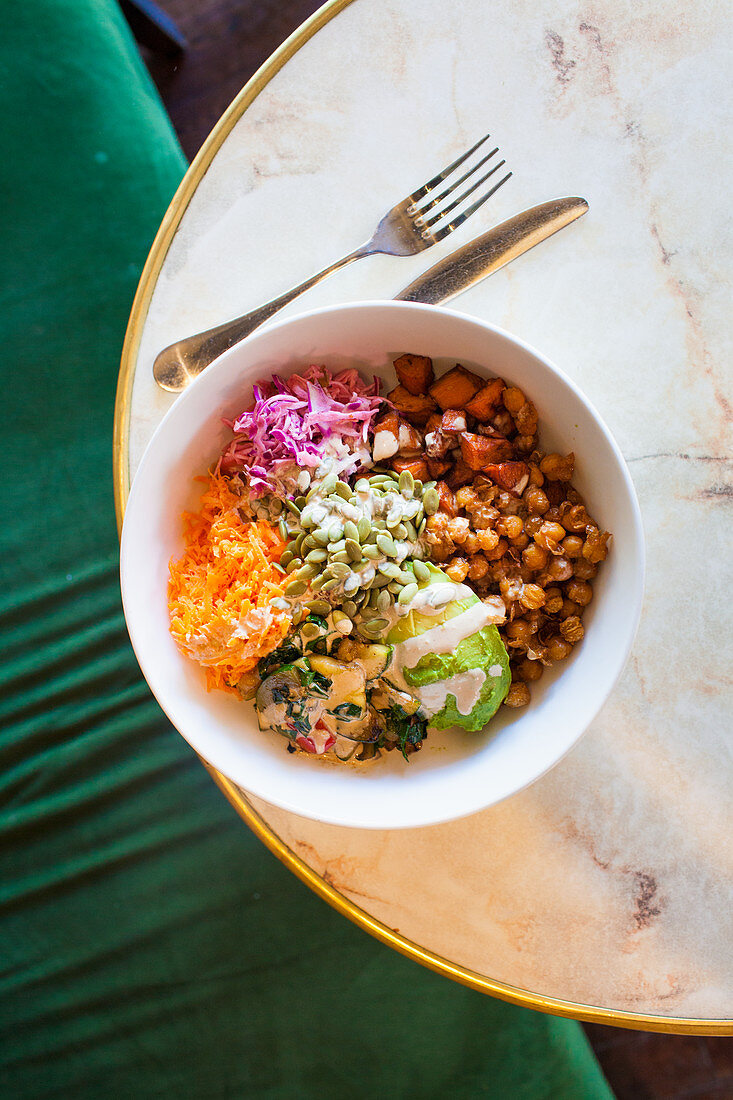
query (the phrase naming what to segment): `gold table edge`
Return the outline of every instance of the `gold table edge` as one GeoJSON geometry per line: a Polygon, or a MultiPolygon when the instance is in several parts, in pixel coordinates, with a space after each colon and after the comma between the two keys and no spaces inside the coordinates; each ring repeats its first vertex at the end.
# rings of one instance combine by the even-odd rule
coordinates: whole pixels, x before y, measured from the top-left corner
{"type": "MultiPolygon", "coordinates": [[[[253,833],[283,864],[332,907],[381,942],[417,962],[464,985],[507,1002],[557,1016],[639,1030],[692,1035],[733,1035],[733,1020],[666,1017],[610,1009],[552,998],[490,979],[419,946],[376,919],[339,892],[290,849],[261,816],[237,786],[202,760],[216,784],[253,833]]],[[[158,276],[178,226],[195,191],[221,145],[252,102],[290,58],[353,0],[329,0],[287,38],[253,75],[215,125],[190,166],[169,205],[148,254],[134,298],[124,340],[115,401],[113,437],[113,467],[115,511],[119,533],[130,488],[129,449],[132,388],[141,335],[158,276]]]]}

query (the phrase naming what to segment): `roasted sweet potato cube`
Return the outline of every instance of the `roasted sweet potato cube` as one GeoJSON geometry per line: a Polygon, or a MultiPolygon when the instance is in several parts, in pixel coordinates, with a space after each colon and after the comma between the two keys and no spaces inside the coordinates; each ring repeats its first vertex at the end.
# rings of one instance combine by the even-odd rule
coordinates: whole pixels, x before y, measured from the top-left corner
{"type": "Polygon", "coordinates": [[[436,403],[428,394],[418,395],[412,395],[403,385],[398,385],[388,394],[386,399],[392,403],[400,414],[413,424],[421,427],[425,425],[429,417],[436,412],[436,403]]]}
{"type": "Polygon", "coordinates": [[[461,409],[450,408],[443,413],[441,424],[441,430],[448,433],[459,433],[467,430],[467,420],[465,412],[461,409]]]}
{"type": "Polygon", "coordinates": [[[484,472],[501,488],[517,496],[521,496],[529,481],[529,468],[526,463],[519,461],[507,461],[497,464],[491,464],[486,467],[484,472]]]}
{"type": "Polygon", "coordinates": [[[484,384],[481,378],[457,364],[429,387],[429,393],[443,410],[452,409],[463,409],[475,394],[484,384]]]}
{"type": "Polygon", "coordinates": [[[475,472],[465,463],[462,457],[458,457],[454,463],[452,469],[445,475],[445,480],[448,486],[454,491],[462,486],[470,484],[475,476],[475,472]]]}
{"type": "Polygon", "coordinates": [[[439,510],[444,512],[453,517],[457,515],[459,511],[454,494],[450,487],[443,480],[439,480],[435,487],[438,493],[440,503],[439,510]]]}
{"type": "Polygon", "coordinates": [[[426,461],[431,479],[436,481],[444,476],[451,469],[452,464],[449,460],[441,458],[432,458],[428,456],[426,461]]]}
{"type": "Polygon", "coordinates": [[[434,373],[432,360],[428,357],[408,353],[403,355],[394,361],[394,367],[399,383],[407,389],[413,395],[424,395],[434,380],[434,373]]]}
{"type": "Polygon", "coordinates": [[[472,469],[476,471],[485,469],[488,464],[503,462],[514,458],[514,451],[510,442],[502,436],[488,436],[467,432],[463,432],[460,437],[461,443],[461,453],[464,461],[472,469]]]}
{"type": "Polygon", "coordinates": [[[386,413],[382,414],[374,424],[374,436],[372,450],[372,456],[375,463],[381,462],[397,453],[399,445],[400,417],[394,409],[389,409],[386,413]]]}
{"type": "Polygon", "coordinates": [[[414,456],[421,455],[424,450],[422,433],[405,419],[400,418],[399,423],[399,445],[398,450],[400,455],[405,456],[414,456]]]}
{"type": "Polygon", "coordinates": [[[431,414],[426,423],[425,428],[426,432],[433,432],[441,428],[442,420],[442,415],[438,413],[431,414]]]}
{"type": "Polygon", "coordinates": [[[485,422],[491,419],[497,412],[502,402],[502,396],[505,384],[501,378],[495,378],[490,380],[474,395],[465,407],[467,412],[481,422],[485,422]]]}
{"type": "Polygon", "coordinates": [[[426,461],[420,457],[409,457],[397,456],[392,459],[391,464],[393,470],[398,474],[404,471],[409,470],[415,480],[425,481],[429,480],[429,473],[426,461]]]}

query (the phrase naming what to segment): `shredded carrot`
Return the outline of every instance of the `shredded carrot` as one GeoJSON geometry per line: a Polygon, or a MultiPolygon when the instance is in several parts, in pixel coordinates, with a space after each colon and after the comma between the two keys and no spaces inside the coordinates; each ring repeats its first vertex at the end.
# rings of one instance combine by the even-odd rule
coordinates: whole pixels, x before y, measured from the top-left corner
{"type": "Polygon", "coordinates": [[[217,688],[233,691],[240,678],[254,667],[260,658],[275,649],[290,628],[291,618],[286,612],[271,607],[271,600],[283,596],[286,578],[272,566],[280,558],[285,546],[278,530],[266,522],[247,522],[241,518],[238,510],[241,500],[231,489],[225,476],[212,474],[202,497],[199,512],[183,514],[186,549],[180,560],[171,560],[168,599],[172,635],[181,651],[205,667],[208,691],[217,688]]]}

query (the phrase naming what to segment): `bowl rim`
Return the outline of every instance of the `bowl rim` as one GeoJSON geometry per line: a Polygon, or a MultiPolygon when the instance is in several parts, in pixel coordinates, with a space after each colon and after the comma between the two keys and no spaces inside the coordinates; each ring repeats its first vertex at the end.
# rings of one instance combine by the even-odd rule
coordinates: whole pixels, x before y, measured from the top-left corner
{"type": "MultiPolygon", "coordinates": [[[[595,698],[592,710],[572,741],[554,758],[513,789],[488,802],[471,799],[467,808],[440,812],[434,799],[432,813],[410,814],[409,820],[388,823],[356,818],[350,822],[325,810],[316,815],[286,797],[279,797],[269,790],[265,793],[247,787],[245,792],[297,815],[343,827],[386,830],[429,826],[463,818],[500,803],[535,783],[556,766],[577,744],[609,698],[626,665],[638,631],[644,594],[646,561],[642,515],[635,487],[623,455],[615,439],[594,405],[573,380],[548,357],[526,341],[501,326],[455,309],[437,305],[388,299],[370,299],[356,302],[326,305],[268,322],[220,356],[179,395],[157,425],[143,453],[131,485],[124,516],[120,545],[120,579],[125,620],[133,649],[149,688],[172,725],[209,767],[218,770],[218,765],[209,759],[199,745],[195,745],[183,731],[173,705],[164,700],[150,681],[136,641],[136,632],[128,617],[127,586],[127,549],[130,541],[128,517],[135,514],[135,502],[142,483],[138,476],[153,459],[159,438],[166,432],[168,424],[180,408],[189,404],[220,366],[239,355],[244,345],[250,346],[273,333],[309,319],[354,312],[358,314],[385,307],[396,312],[438,314],[492,333],[518,348],[536,360],[571,391],[604,437],[620,474],[629,508],[633,532],[634,584],[629,596],[624,639],[614,647],[615,657],[605,690],[595,698]]],[[[241,782],[222,769],[222,773],[239,787],[241,782]]]]}

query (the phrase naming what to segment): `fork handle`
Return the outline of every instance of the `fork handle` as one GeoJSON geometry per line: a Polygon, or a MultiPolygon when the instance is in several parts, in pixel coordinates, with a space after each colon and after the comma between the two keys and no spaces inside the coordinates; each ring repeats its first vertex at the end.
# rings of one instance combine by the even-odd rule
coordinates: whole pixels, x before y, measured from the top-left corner
{"type": "Polygon", "coordinates": [[[372,254],[375,250],[367,243],[330,265],[295,287],[251,312],[215,327],[175,342],[161,351],[154,361],[153,372],[155,380],[163,389],[173,392],[180,392],[213,361],[231,347],[241,341],[283,307],[337,270],[362,257],[372,254]]]}

